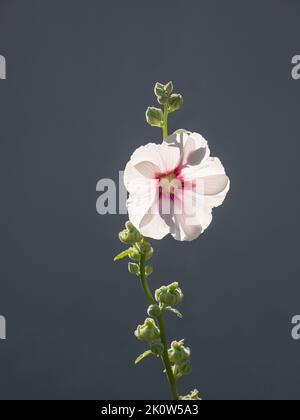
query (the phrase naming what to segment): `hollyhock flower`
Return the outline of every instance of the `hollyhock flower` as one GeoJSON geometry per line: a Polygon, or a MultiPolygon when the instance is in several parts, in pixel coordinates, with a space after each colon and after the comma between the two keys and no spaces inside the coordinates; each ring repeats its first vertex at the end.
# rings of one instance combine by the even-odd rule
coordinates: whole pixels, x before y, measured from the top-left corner
{"type": "Polygon", "coordinates": [[[205,231],[212,221],[212,209],[222,204],[230,187],[230,182],[219,159],[210,157],[210,152],[207,142],[200,134],[181,132],[168,137],[162,144],[150,144],[140,147],[135,151],[125,169],[124,181],[129,194],[127,205],[130,220],[133,224],[144,236],[154,239],[161,239],[170,234],[178,241],[192,241],[205,231]]]}

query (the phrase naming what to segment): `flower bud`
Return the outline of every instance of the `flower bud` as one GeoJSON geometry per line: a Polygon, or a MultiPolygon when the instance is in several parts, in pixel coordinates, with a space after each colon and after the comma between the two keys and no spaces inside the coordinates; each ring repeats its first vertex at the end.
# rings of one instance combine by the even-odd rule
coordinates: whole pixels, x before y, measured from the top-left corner
{"type": "Polygon", "coordinates": [[[131,274],[138,276],[140,276],[140,272],[139,265],[134,263],[129,263],[128,265],[128,269],[131,274]]]}
{"type": "Polygon", "coordinates": [[[146,276],[150,277],[149,276],[153,273],[153,266],[151,265],[147,265],[145,268],[145,272],[146,276]]]}
{"type": "Polygon", "coordinates": [[[139,325],[135,331],[135,335],[138,339],[142,341],[146,341],[150,343],[160,338],[160,332],[153,319],[151,318],[147,318],[144,323],[143,325],[139,325]]]}
{"type": "Polygon", "coordinates": [[[172,112],[173,112],[180,109],[182,107],[183,103],[183,99],[182,95],[178,94],[172,94],[169,99],[168,101],[169,107],[169,111],[172,112]]]}
{"type": "Polygon", "coordinates": [[[172,369],[176,380],[179,380],[180,378],[189,374],[192,372],[192,366],[190,361],[188,360],[182,363],[173,365],[172,369]]]}
{"type": "Polygon", "coordinates": [[[182,300],[183,298],[183,294],[181,290],[178,286],[178,285],[177,281],[168,286],[164,286],[157,290],[156,289],[155,296],[156,300],[161,304],[169,306],[175,305],[179,304],[182,300]]]}
{"type": "Polygon", "coordinates": [[[165,91],[165,87],[164,85],[160,83],[156,83],[155,87],[154,88],[154,92],[157,97],[159,97],[163,95],[165,91]]]}
{"type": "Polygon", "coordinates": [[[139,232],[133,225],[131,222],[127,222],[126,225],[126,229],[122,231],[119,235],[119,239],[124,243],[133,245],[134,244],[142,240],[142,236],[139,232]]]}
{"type": "Polygon", "coordinates": [[[130,230],[128,231],[132,232],[136,231],[136,229],[134,225],[131,223],[133,222],[127,221],[125,225],[127,230],[130,230]]]}
{"type": "Polygon", "coordinates": [[[162,355],[164,352],[164,347],[160,339],[156,340],[154,340],[150,345],[150,349],[152,352],[153,353],[157,355],[162,355]]]}
{"type": "Polygon", "coordinates": [[[131,236],[129,231],[125,230],[123,230],[123,231],[119,233],[119,237],[120,241],[127,244],[131,244],[131,236]]]}
{"type": "Polygon", "coordinates": [[[149,107],[146,112],[146,118],[149,125],[156,127],[162,127],[164,118],[163,113],[163,112],[161,109],[152,107],[149,107]]]}
{"type": "Polygon", "coordinates": [[[183,400],[201,400],[200,395],[199,397],[199,392],[198,390],[195,390],[191,391],[191,393],[185,396],[182,396],[178,399],[183,400]]]}
{"type": "MultiPolygon", "coordinates": [[[[166,98],[167,100],[172,93],[174,88],[173,85],[173,84],[170,80],[166,85],[160,83],[156,83],[154,90],[155,94],[157,97],[159,99],[166,98]]],[[[161,103],[163,102],[158,101],[161,103]]]]}
{"type": "Polygon", "coordinates": [[[183,345],[183,341],[177,342],[178,341],[173,341],[171,345],[171,347],[168,351],[170,362],[176,364],[180,364],[187,361],[190,357],[191,353],[191,350],[183,345]]]}
{"type": "Polygon", "coordinates": [[[172,81],[171,81],[164,86],[165,90],[165,92],[169,95],[171,95],[174,89],[174,87],[172,81]]]}
{"type": "Polygon", "coordinates": [[[153,305],[149,306],[149,307],[147,312],[150,317],[155,318],[156,318],[161,315],[161,311],[158,305],[153,305]]]}
{"type": "Polygon", "coordinates": [[[146,261],[151,259],[153,257],[154,251],[152,247],[150,246],[146,251],[145,255],[146,259],[146,261]]]}
{"type": "Polygon", "coordinates": [[[141,254],[145,255],[146,259],[147,260],[151,259],[153,255],[154,251],[150,244],[148,242],[144,241],[137,244],[137,247],[141,254]]]}
{"type": "Polygon", "coordinates": [[[157,99],[159,103],[159,104],[164,105],[167,103],[169,98],[167,94],[163,94],[163,95],[157,98],[157,99]]]}
{"type": "Polygon", "coordinates": [[[141,241],[143,238],[143,237],[140,233],[130,221],[126,222],[126,228],[130,233],[131,234],[134,241],[134,243],[141,241]]]}

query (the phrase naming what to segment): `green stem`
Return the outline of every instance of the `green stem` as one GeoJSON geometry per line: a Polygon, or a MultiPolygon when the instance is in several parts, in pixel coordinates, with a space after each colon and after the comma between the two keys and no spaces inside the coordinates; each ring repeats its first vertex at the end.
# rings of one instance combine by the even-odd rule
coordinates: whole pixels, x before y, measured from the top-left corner
{"type": "Polygon", "coordinates": [[[168,104],[167,102],[164,106],[164,123],[162,128],[163,130],[163,139],[164,139],[168,137],[168,121],[169,111],[168,104]]]}
{"type": "MultiPolygon", "coordinates": [[[[170,386],[173,400],[179,400],[179,396],[176,383],[175,377],[174,377],[169,357],[168,352],[168,346],[165,326],[164,323],[163,317],[161,314],[157,319],[160,331],[160,335],[162,343],[164,347],[164,352],[162,356],[162,360],[164,365],[170,386]]],[[[145,257],[142,253],[140,260],[140,278],[143,289],[148,300],[151,305],[156,303],[150,290],[145,272],[145,257]]]]}

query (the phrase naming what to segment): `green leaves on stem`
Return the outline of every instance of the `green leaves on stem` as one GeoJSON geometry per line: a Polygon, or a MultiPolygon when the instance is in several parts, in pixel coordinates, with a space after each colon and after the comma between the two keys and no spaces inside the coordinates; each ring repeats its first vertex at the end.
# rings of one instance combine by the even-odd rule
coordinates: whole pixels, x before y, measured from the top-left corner
{"type": "MultiPolygon", "coordinates": [[[[118,261],[127,257],[132,261],[128,263],[129,273],[139,277],[144,291],[150,305],[147,310],[148,318],[140,325],[135,329],[135,335],[138,340],[148,343],[149,348],[135,360],[135,364],[139,363],[144,359],[152,355],[160,356],[162,360],[167,378],[169,382],[173,400],[184,399],[199,399],[197,390],[184,397],[179,397],[176,382],[182,377],[190,373],[192,369],[190,359],[191,350],[184,346],[184,341],[173,341],[169,349],[163,317],[164,311],[170,311],[182,319],[182,315],[175,306],[180,304],[184,296],[177,282],[172,283],[167,286],[163,286],[156,290],[154,298],[148,284],[148,276],[152,275],[153,269],[152,265],[147,265],[146,262],[153,257],[153,249],[147,238],[141,235],[131,222],[127,222],[123,231],[119,235],[121,242],[130,245],[130,247],[116,256],[114,260],[118,261]]],[[[165,91],[171,94],[173,87],[171,84],[164,87],[165,91]]],[[[157,93],[163,91],[158,91],[163,87],[157,86],[157,93]]]]}
{"type": "MultiPolygon", "coordinates": [[[[141,235],[131,222],[126,222],[126,229],[119,234],[119,238],[121,242],[133,246],[122,252],[115,257],[113,261],[118,261],[123,259],[127,257],[133,261],[128,264],[128,269],[131,274],[140,277],[140,268],[139,264],[142,254],[146,262],[151,259],[153,255],[153,249],[146,238],[141,235]]],[[[153,272],[153,268],[150,264],[145,266],[145,274],[148,278],[153,272]]]]}
{"type": "Polygon", "coordinates": [[[142,354],[135,360],[135,364],[138,364],[139,363],[144,359],[149,356],[153,354],[151,350],[149,350],[147,351],[142,354]]]}

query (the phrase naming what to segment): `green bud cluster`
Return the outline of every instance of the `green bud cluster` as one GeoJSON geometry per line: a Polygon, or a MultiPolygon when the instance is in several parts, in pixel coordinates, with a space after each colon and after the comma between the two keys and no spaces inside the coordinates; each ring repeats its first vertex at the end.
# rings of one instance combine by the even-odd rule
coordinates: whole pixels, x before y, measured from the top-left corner
{"type": "MultiPolygon", "coordinates": [[[[152,257],[154,252],[152,247],[147,238],[143,237],[129,220],[126,224],[125,229],[119,234],[119,238],[122,243],[128,244],[132,246],[132,247],[115,257],[115,262],[128,256],[133,262],[128,263],[128,268],[130,273],[137,276],[140,276],[140,268],[139,264],[143,255],[145,261],[149,261],[152,257]]],[[[145,265],[145,273],[147,277],[153,273],[153,269],[152,265],[145,265]]]]}
{"type": "Polygon", "coordinates": [[[173,92],[174,88],[173,84],[170,80],[170,82],[165,85],[164,85],[160,83],[156,83],[155,87],[154,88],[154,92],[156,96],[158,101],[161,105],[166,105],[164,104],[168,103],[169,99],[173,92]]]}
{"type": "Polygon", "coordinates": [[[153,354],[158,355],[162,355],[164,351],[164,347],[161,341],[160,336],[160,331],[155,322],[153,318],[147,318],[144,323],[143,325],[139,325],[135,331],[135,335],[138,339],[142,341],[146,341],[149,344],[150,350],[153,354]]]}
{"type": "Polygon", "coordinates": [[[162,286],[160,289],[156,290],[155,295],[156,301],[162,306],[173,306],[179,304],[183,299],[183,294],[177,282],[175,282],[167,286],[162,286]]]}
{"type": "MultiPolygon", "coordinates": [[[[183,104],[183,99],[182,95],[177,93],[173,93],[174,89],[173,83],[171,81],[164,85],[165,84],[160,83],[156,83],[154,90],[157,100],[159,104],[164,106],[164,108],[167,113],[171,113],[181,108],[183,104]]],[[[156,127],[162,128],[165,123],[165,115],[162,109],[154,107],[148,107],[146,114],[146,119],[149,125],[156,127]]]]}
{"type": "Polygon", "coordinates": [[[191,350],[184,346],[184,342],[183,340],[179,342],[176,341],[172,342],[171,347],[168,351],[170,361],[173,365],[172,368],[176,381],[182,377],[191,373],[192,369],[191,362],[190,363],[191,350]]]}

